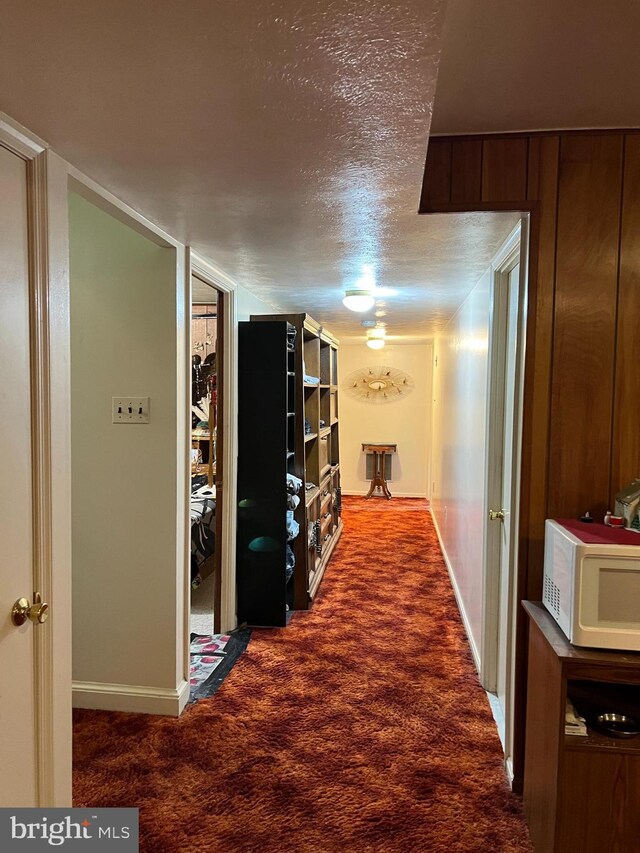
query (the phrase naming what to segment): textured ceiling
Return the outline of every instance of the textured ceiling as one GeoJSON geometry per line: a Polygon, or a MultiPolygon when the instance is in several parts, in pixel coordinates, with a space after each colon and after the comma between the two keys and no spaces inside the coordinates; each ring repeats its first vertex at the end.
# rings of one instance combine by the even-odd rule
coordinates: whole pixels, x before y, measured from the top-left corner
{"type": "Polygon", "coordinates": [[[543,0],[447,0],[441,65],[431,131],[440,134],[571,128],[640,127],[640,2],[635,0],[543,0]]]}
{"type": "MultiPolygon", "coordinates": [[[[366,334],[360,323],[363,318],[375,318],[376,311],[384,311],[386,316],[379,318],[387,324],[387,336],[390,341],[401,337],[407,343],[431,337],[443,328],[488,267],[493,257],[519,220],[517,213],[468,213],[414,217],[396,239],[398,254],[387,276],[383,275],[380,283],[395,292],[390,295],[382,295],[372,311],[356,315],[341,305],[342,292],[339,285],[287,293],[287,306],[296,311],[306,310],[318,319],[343,341],[353,337],[363,338],[366,334]],[[307,306],[313,300],[313,311],[307,306]]],[[[265,285],[261,292],[261,297],[276,305],[280,295],[278,286],[265,285]]]]}
{"type": "Polygon", "coordinates": [[[444,0],[408,0],[376,3],[371,0],[184,0],[19,0],[0,0],[0,108],[49,142],[65,158],[177,238],[189,243],[235,280],[280,308],[306,310],[343,337],[360,332],[359,319],[341,306],[342,291],[370,269],[379,283],[398,292],[385,299],[390,334],[418,336],[432,333],[458,307],[510,225],[497,217],[430,220],[417,213],[439,59],[444,0]]]}

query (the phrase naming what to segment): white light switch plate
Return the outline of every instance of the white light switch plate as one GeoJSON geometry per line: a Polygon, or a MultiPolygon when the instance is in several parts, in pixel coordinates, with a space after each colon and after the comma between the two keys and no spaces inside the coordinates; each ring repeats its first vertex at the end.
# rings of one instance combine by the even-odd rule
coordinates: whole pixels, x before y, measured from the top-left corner
{"type": "Polygon", "coordinates": [[[112,397],[112,423],[149,423],[150,417],[149,397],[112,397]]]}

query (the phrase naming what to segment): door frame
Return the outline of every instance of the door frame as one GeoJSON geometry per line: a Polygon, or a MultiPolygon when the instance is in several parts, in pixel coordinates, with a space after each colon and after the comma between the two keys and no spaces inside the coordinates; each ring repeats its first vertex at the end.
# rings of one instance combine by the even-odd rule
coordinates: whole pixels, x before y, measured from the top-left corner
{"type": "MultiPolygon", "coordinates": [[[[225,445],[223,452],[226,487],[222,518],[221,604],[221,630],[226,633],[236,627],[236,581],[235,574],[236,529],[237,423],[233,414],[236,410],[237,368],[237,314],[235,281],[188,246],[181,243],[76,168],[63,161],[68,179],[64,197],[66,225],[67,190],[72,190],[156,244],[176,250],[176,309],[177,407],[177,478],[178,500],[176,511],[177,534],[176,539],[177,599],[176,670],[178,697],[177,714],[181,713],[189,698],[190,654],[190,527],[189,508],[191,407],[191,275],[196,276],[225,294],[223,377],[224,393],[223,410],[225,445]]],[[[68,226],[65,232],[68,247],[68,226]]]]}
{"type": "Polygon", "coordinates": [[[506,607],[508,614],[506,662],[506,698],[504,736],[505,765],[508,776],[512,781],[513,729],[517,595],[517,565],[520,504],[524,379],[528,288],[529,214],[524,214],[492,261],[491,274],[488,390],[484,508],[483,601],[483,624],[481,658],[481,683],[488,692],[496,692],[498,675],[502,569],[501,564],[501,526],[489,521],[488,512],[500,505],[510,513],[511,529],[508,589],[506,607]],[[511,496],[507,502],[502,495],[504,420],[504,390],[509,274],[519,262],[520,268],[517,291],[517,334],[512,442],[511,496]]]}
{"type": "MultiPolygon", "coordinates": [[[[225,446],[224,419],[226,393],[224,377],[225,357],[225,313],[228,294],[205,281],[194,272],[190,278],[191,292],[191,330],[189,350],[193,359],[194,348],[193,331],[194,305],[201,305],[200,299],[194,303],[193,288],[194,277],[200,284],[204,284],[216,294],[215,313],[211,316],[216,318],[215,363],[216,393],[215,414],[215,441],[213,435],[211,421],[211,403],[209,410],[208,424],[209,442],[209,460],[216,459],[216,471],[211,483],[215,491],[214,534],[213,573],[213,634],[221,633],[221,598],[222,582],[221,578],[223,533],[223,514],[225,514],[225,469],[224,450],[225,446]]],[[[193,412],[193,399],[191,399],[191,412],[193,412]]],[[[191,574],[194,568],[190,565],[191,574]]]]}
{"type": "MultiPolygon", "coordinates": [[[[69,287],[66,230],[67,220],[66,164],[48,149],[44,142],[4,114],[0,112],[0,143],[26,162],[29,229],[29,278],[31,373],[33,519],[33,585],[50,605],[51,618],[35,632],[34,665],[36,706],[34,735],[37,764],[35,802],[40,806],[70,806],[71,798],[71,555],[69,380],[69,287]]],[[[20,592],[31,596],[33,589],[20,592]]]]}
{"type": "MultiPolygon", "coordinates": [[[[189,313],[191,309],[191,279],[192,275],[224,294],[224,305],[222,329],[223,344],[222,363],[222,429],[224,438],[222,458],[224,478],[221,525],[222,526],[220,572],[220,630],[225,633],[237,627],[236,602],[236,528],[237,464],[237,350],[237,294],[235,282],[193,250],[187,247],[186,276],[186,285],[189,313]]],[[[190,574],[190,562],[187,558],[185,576],[186,587],[185,600],[185,620],[187,627],[185,634],[185,659],[187,668],[189,661],[190,574]]],[[[190,357],[185,365],[188,392],[185,407],[189,431],[191,424],[191,362],[190,357]]],[[[185,464],[190,472],[189,441],[185,445],[185,464]]],[[[189,326],[188,354],[190,353],[191,331],[189,326]]],[[[190,543],[187,541],[187,554],[190,554],[190,543]]]]}
{"type": "MultiPolygon", "coordinates": [[[[133,712],[181,714],[189,699],[189,668],[184,662],[183,648],[185,601],[185,593],[182,581],[185,556],[190,530],[187,498],[190,478],[190,468],[186,468],[184,452],[190,433],[190,422],[188,433],[183,401],[191,387],[191,380],[184,367],[190,359],[190,293],[186,287],[186,272],[188,256],[184,245],[75,167],[66,163],[65,207],[68,203],[68,193],[72,191],[158,246],[175,251],[176,403],[176,454],[174,462],[176,475],[176,498],[175,513],[176,535],[176,602],[175,617],[176,633],[174,638],[176,687],[169,689],[168,703],[165,690],[152,688],[146,692],[141,703],[138,699],[139,691],[136,686],[133,700],[119,688],[117,699],[120,709],[133,712]]],[[[84,683],[73,683],[74,691],[84,696],[89,692],[98,694],[101,701],[112,692],[111,684],[99,690],[92,685],[89,689],[84,683]]],[[[67,224],[66,243],[68,253],[69,237],[67,224]]]]}

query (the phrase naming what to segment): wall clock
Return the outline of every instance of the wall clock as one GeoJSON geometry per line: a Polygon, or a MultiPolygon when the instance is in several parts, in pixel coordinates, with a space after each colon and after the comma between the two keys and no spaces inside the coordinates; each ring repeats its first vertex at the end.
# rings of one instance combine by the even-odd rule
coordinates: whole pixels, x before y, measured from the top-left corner
{"type": "Polygon", "coordinates": [[[404,398],[414,389],[413,379],[403,371],[397,368],[382,366],[361,368],[349,374],[342,383],[342,389],[349,396],[362,402],[376,404],[393,402],[404,398]]]}

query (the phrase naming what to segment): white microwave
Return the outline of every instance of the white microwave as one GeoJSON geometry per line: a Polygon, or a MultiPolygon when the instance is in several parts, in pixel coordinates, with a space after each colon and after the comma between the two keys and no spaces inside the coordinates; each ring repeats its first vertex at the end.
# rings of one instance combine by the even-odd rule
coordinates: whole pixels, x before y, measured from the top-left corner
{"type": "Polygon", "coordinates": [[[543,603],[570,641],[577,646],[607,649],[640,651],[640,534],[629,530],[609,527],[602,524],[560,519],[546,521],[545,528],[543,603]]]}

